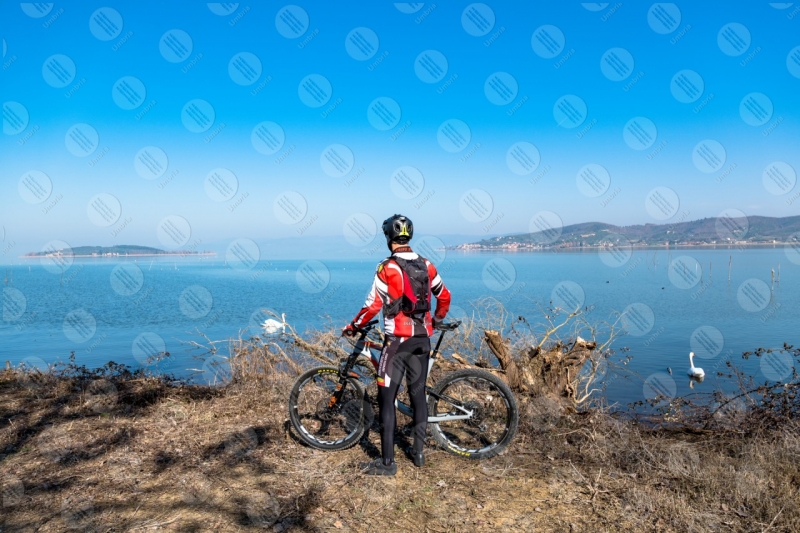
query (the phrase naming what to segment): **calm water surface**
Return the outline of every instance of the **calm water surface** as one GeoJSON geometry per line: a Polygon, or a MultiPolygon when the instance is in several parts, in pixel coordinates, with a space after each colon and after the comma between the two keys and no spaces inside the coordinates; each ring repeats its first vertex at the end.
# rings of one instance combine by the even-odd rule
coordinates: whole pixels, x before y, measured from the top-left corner
{"type": "MultiPolygon", "coordinates": [[[[627,312],[619,324],[626,333],[615,342],[615,348],[628,347],[633,358],[628,366],[643,379],[617,379],[609,374],[607,396],[611,402],[639,401],[655,388],[678,395],[690,392],[686,376],[689,350],[697,352],[696,365],[706,369],[707,379],[693,388],[696,393],[723,386],[712,374],[729,360],[742,364],[760,381],[787,379],[793,362],[778,358],[741,360],[741,351],[797,343],[800,296],[800,266],[790,261],[782,248],[768,249],[722,250],[696,249],[635,251],[629,258],[586,253],[536,253],[502,254],[449,252],[435,260],[453,296],[453,316],[465,316],[480,297],[495,296],[513,313],[534,322],[541,321],[540,305],[554,304],[564,308],[590,306],[589,321],[614,320],[614,312],[627,312]],[[780,267],[780,282],[772,284],[771,271],[780,267]],[[733,257],[730,283],[728,279],[728,258],[733,257]]],[[[110,360],[137,367],[152,349],[164,349],[173,355],[159,369],[181,375],[200,365],[181,341],[202,340],[192,333],[199,329],[215,340],[228,338],[263,321],[265,308],[283,314],[299,330],[346,324],[359,309],[370,284],[377,260],[263,261],[246,270],[244,265],[226,265],[220,259],[204,260],[139,258],[136,262],[77,259],[66,271],[35,261],[4,267],[3,320],[0,324],[2,360],[52,363],[64,359],[74,350],[77,362],[94,368],[110,360]]]]}

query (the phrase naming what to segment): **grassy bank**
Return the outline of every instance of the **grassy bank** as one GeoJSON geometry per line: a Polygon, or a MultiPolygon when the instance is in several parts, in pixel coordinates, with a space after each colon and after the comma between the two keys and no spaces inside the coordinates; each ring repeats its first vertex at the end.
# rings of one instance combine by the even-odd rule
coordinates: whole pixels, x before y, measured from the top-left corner
{"type": "MultiPolygon", "coordinates": [[[[780,404],[794,404],[793,385],[744,409],[721,409],[703,424],[696,412],[674,405],[644,422],[612,415],[595,405],[571,410],[556,398],[519,392],[521,426],[516,440],[502,455],[485,461],[470,462],[429,446],[426,467],[418,469],[398,450],[399,473],[395,478],[371,478],[358,473],[357,463],[378,455],[379,438],[373,432],[355,448],[340,452],[320,452],[299,444],[288,427],[286,399],[298,371],[315,360],[333,357],[330,333],[287,343],[237,343],[232,361],[233,380],[223,387],[191,386],[139,374],[114,366],[94,371],[69,366],[46,375],[9,369],[0,373],[0,479],[2,483],[1,531],[240,531],[262,529],[274,531],[677,531],[800,531],[800,432],[792,410],[781,410],[780,404]]],[[[480,361],[479,349],[460,357],[480,361]]],[[[471,338],[466,329],[461,341],[471,338]]]]}

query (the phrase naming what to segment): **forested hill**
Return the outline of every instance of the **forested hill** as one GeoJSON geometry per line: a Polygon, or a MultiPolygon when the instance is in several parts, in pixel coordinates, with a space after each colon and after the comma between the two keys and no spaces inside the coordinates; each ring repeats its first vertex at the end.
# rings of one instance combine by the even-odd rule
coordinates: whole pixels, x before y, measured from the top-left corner
{"type": "Polygon", "coordinates": [[[491,238],[472,243],[459,245],[456,249],[532,248],[583,247],[596,247],[611,243],[628,242],[635,246],[730,244],[783,243],[790,240],[797,241],[800,235],[792,235],[800,231],[800,216],[780,217],[751,216],[744,218],[730,218],[718,217],[666,224],[652,224],[619,226],[598,222],[579,223],[563,227],[560,233],[558,227],[537,232],[491,238]]]}

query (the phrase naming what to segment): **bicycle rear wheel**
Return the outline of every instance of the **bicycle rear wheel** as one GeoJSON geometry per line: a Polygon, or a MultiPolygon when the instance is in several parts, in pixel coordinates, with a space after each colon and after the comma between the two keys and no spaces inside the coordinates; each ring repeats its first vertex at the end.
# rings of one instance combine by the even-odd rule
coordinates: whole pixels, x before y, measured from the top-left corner
{"type": "Polygon", "coordinates": [[[310,446],[324,450],[340,450],[352,447],[360,440],[370,423],[369,416],[372,411],[370,406],[364,400],[364,391],[358,381],[352,378],[347,378],[343,398],[331,408],[329,403],[339,384],[339,370],[334,367],[319,367],[307,371],[298,378],[290,392],[289,403],[289,415],[291,423],[301,440],[310,446]]]}
{"type": "Polygon", "coordinates": [[[502,380],[485,371],[474,369],[465,369],[447,375],[438,382],[430,395],[428,409],[430,417],[463,414],[455,406],[464,408],[473,412],[473,416],[468,419],[445,421],[429,424],[431,433],[436,442],[450,453],[471,459],[483,459],[495,456],[505,449],[516,434],[519,420],[518,406],[512,392],[502,380]]]}

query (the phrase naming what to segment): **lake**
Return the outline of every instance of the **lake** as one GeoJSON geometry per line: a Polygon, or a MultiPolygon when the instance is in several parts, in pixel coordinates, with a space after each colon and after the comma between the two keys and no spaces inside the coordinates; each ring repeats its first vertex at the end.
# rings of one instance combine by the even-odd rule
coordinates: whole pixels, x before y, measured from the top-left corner
{"type": "MultiPolygon", "coordinates": [[[[789,379],[794,362],[779,354],[742,361],[741,352],[796,343],[800,294],[800,265],[779,246],[774,248],[619,250],[612,253],[582,252],[558,253],[473,253],[437,250],[430,253],[453,296],[453,317],[471,315],[473,302],[490,295],[503,302],[513,316],[520,315],[535,323],[542,320],[541,306],[551,305],[571,310],[589,306],[588,321],[614,320],[614,311],[626,313],[618,325],[625,331],[612,346],[629,348],[629,368],[643,379],[619,379],[608,373],[607,400],[624,403],[640,400],[656,391],[677,395],[729,387],[712,375],[730,359],[742,365],[760,381],[789,379]],[[696,352],[695,365],[705,368],[707,379],[690,390],[687,375],[689,350],[696,352]],[[728,282],[728,262],[732,260],[728,282]]],[[[4,267],[3,316],[0,328],[3,361],[33,365],[65,361],[73,350],[78,363],[93,367],[112,361],[137,367],[154,351],[167,350],[173,355],[158,368],[182,376],[200,365],[181,341],[203,340],[191,333],[198,328],[215,341],[238,335],[245,327],[254,328],[266,318],[264,308],[285,316],[298,331],[330,325],[341,327],[352,318],[364,302],[377,261],[373,259],[358,260],[225,262],[220,258],[164,258],[76,259],[67,266],[40,259],[4,267]]]]}

